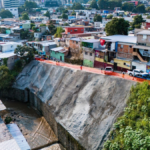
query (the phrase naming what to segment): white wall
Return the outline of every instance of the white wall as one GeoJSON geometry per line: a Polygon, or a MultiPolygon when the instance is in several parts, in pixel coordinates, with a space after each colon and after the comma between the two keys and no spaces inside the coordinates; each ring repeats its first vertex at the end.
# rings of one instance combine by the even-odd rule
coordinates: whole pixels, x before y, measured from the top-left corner
{"type": "Polygon", "coordinates": [[[132,66],[136,66],[136,69],[138,69],[142,70],[146,72],[146,63],[138,62],[132,61],[132,66]]]}
{"type": "MultiPolygon", "coordinates": [[[[6,44],[2,45],[2,52],[14,51],[18,44],[19,45],[23,45],[20,43],[16,44],[15,42],[15,44],[10,42],[10,44],[8,44],[4,45],[6,44]]],[[[6,41],[6,43],[7,43],[7,42],[6,41]]],[[[8,41],[8,43],[9,43],[9,42],[8,41]]]]}
{"type": "Polygon", "coordinates": [[[18,8],[17,7],[15,8],[5,8],[5,10],[9,10],[17,19],[18,17],[18,8]]]}

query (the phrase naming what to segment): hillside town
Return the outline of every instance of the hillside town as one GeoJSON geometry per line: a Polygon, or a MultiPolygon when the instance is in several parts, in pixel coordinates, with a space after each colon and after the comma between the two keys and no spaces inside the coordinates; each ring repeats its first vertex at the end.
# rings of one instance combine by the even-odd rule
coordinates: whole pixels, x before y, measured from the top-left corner
{"type": "Polygon", "coordinates": [[[1,10],[9,14],[5,16],[2,15],[0,23],[0,52],[1,64],[3,64],[3,59],[6,58],[9,60],[8,67],[12,70],[14,63],[21,57],[15,53],[16,46],[26,46],[32,48],[35,57],[57,61],[62,61],[68,63],[68,62],[89,67],[103,69],[107,67],[112,67],[114,71],[124,71],[136,69],[149,73],[150,69],[149,54],[150,56],[150,19],[149,10],[150,12],[149,2],[145,1],[129,1],[116,4],[122,7],[106,8],[107,7],[99,4],[104,4],[103,0],[97,2],[94,0],[90,4],[70,3],[64,4],[64,7],[47,7],[42,5],[45,3],[27,2],[20,2],[20,6],[17,7],[7,6],[4,1],[2,4],[3,9],[1,10]],[[11,9],[7,8],[11,7],[11,9]]]}
{"type": "Polygon", "coordinates": [[[67,0],[34,0],[30,1],[26,0],[0,0],[0,150],[27,150],[31,149],[52,150],[139,150],[150,150],[150,56],[150,0],[129,1],[123,0],[83,0],[79,1],[67,0]]]}

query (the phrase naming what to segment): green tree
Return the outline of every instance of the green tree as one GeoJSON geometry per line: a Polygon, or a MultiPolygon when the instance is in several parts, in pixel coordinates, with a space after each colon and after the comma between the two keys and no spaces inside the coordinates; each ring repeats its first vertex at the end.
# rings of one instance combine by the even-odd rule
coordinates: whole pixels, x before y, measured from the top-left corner
{"type": "Polygon", "coordinates": [[[98,9],[97,1],[96,0],[92,0],[91,4],[90,5],[91,9],[92,8],[98,9]]]}
{"type": "Polygon", "coordinates": [[[106,9],[114,10],[115,7],[121,7],[122,5],[122,1],[120,0],[109,0],[108,2],[107,0],[108,6],[108,8],[106,9]]]}
{"type": "Polygon", "coordinates": [[[29,1],[25,1],[24,5],[25,9],[25,10],[30,11],[33,9],[31,8],[37,8],[37,4],[35,2],[29,1]]]}
{"type": "Polygon", "coordinates": [[[7,66],[3,65],[1,66],[0,67],[0,89],[5,89],[10,88],[14,79],[15,78],[11,75],[9,70],[7,66]]]}
{"type": "Polygon", "coordinates": [[[148,12],[150,12],[150,7],[147,7],[146,10],[148,12]]]}
{"type": "Polygon", "coordinates": [[[127,35],[128,33],[129,22],[125,20],[122,18],[113,18],[111,21],[106,24],[105,30],[108,36],[109,35],[115,35],[116,34],[127,35]]]}
{"type": "Polygon", "coordinates": [[[48,28],[51,35],[54,35],[56,32],[56,28],[51,20],[48,25],[48,28]]]}
{"type": "Polygon", "coordinates": [[[143,82],[145,83],[139,83],[135,86],[132,87],[130,92],[130,96],[127,103],[127,107],[124,109],[124,113],[123,116],[119,117],[114,125],[113,129],[110,133],[109,139],[104,143],[104,150],[149,150],[150,146],[150,133],[149,135],[150,127],[150,88],[148,82],[143,82]]]}
{"type": "Polygon", "coordinates": [[[85,8],[80,4],[82,3],[76,2],[78,3],[74,3],[72,7],[72,9],[77,10],[83,10],[85,8]]]}
{"type": "Polygon", "coordinates": [[[136,27],[140,28],[140,27],[143,21],[144,22],[145,22],[142,17],[141,15],[136,15],[134,18],[132,23],[131,24],[132,28],[136,28],[136,27]]]}
{"type": "Polygon", "coordinates": [[[71,14],[72,15],[76,15],[76,12],[73,10],[71,14]]]}
{"type": "Polygon", "coordinates": [[[34,23],[31,23],[31,29],[36,26],[35,25],[34,23]]]}
{"type": "Polygon", "coordinates": [[[45,26],[46,26],[46,24],[42,24],[44,23],[40,24],[40,27],[45,26]]]}
{"type": "Polygon", "coordinates": [[[23,13],[22,16],[22,18],[20,19],[25,20],[30,20],[28,14],[29,13],[23,13]]]}
{"type": "Polygon", "coordinates": [[[64,12],[62,15],[63,20],[64,19],[68,19],[68,14],[67,16],[64,12]]]}
{"type": "Polygon", "coordinates": [[[149,16],[148,14],[147,19],[150,19],[150,15],[149,16]]]}
{"type": "Polygon", "coordinates": [[[49,17],[50,20],[50,12],[48,11],[44,14],[44,16],[49,17]]]}
{"type": "Polygon", "coordinates": [[[139,13],[145,13],[146,12],[144,4],[141,4],[137,6],[136,7],[134,10],[134,12],[139,13]]]}
{"type": "Polygon", "coordinates": [[[64,32],[63,28],[61,27],[57,27],[56,33],[55,33],[54,37],[61,38],[62,36],[62,34],[60,33],[64,32]]]}
{"type": "Polygon", "coordinates": [[[64,13],[68,13],[68,10],[66,9],[62,12],[64,13]]]}
{"type": "Polygon", "coordinates": [[[126,2],[124,4],[123,2],[122,9],[122,10],[127,11],[132,11],[134,7],[134,4],[126,2]]]}
{"type": "Polygon", "coordinates": [[[12,13],[8,10],[4,10],[4,9],[0,11],[0,17],[3,18],[13,18],[13,17],[12,13]]]}
{"type": "Polygon", "coordinates": [[[105,18],[108,19],[112,19],[114,17],[112,16],[114,15],[110,14],[105,18]]]}
{"type": "Polygon", "coordinates": [[[108,0],[98,0],[98,3],[99,9],[108,9],[108,0]]]}
{"type": "Polygon", "coordinates": [[[94,22],[101,22],[102,20],[102,16],[98,14],[95,14],[94,18],[94,22]]]}

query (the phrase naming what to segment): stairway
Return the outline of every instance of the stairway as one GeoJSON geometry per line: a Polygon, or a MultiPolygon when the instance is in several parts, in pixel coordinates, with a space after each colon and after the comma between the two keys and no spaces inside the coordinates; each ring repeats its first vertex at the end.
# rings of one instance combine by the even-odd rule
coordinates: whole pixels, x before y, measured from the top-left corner
{"type": "Polygon", "coordinates": [[[144,60],[143,59],[139,53],[137,52],[133,52],[133,56],[137,56],[141,62],[148,62],[144,60]]]}

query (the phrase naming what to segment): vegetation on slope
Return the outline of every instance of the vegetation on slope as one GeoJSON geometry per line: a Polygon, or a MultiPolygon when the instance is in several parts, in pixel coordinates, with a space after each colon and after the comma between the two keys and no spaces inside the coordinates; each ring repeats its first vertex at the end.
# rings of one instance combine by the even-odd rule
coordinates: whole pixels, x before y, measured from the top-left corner
{"type": "Polygon", "coordinates": [[[104,145],[104,150],[149,150],[150,148],[150,88],[147,82],[145,82],[141,84],[137,84],[137,86],[131,88],[131,91],[127,106],[124,111],[124,115],[122,117],[118,118],[117,122],[114,124],[114,128],[112,132],[111,130],[109,137],[109,140],[106,141],[104,145]]]}

